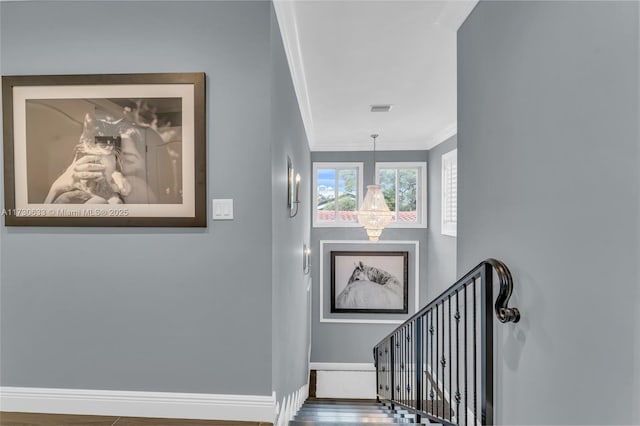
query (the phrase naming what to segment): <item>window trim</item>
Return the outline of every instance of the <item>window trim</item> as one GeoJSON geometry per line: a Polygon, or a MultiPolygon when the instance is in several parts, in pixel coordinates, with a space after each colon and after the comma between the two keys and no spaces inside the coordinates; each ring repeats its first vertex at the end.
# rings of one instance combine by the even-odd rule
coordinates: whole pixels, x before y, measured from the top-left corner
{"type": "Polygon", "coordinates": [[[391,228],[428,229],[427,215],[428,213],[427,186],[427,182],[428,166],[427,162],[376,162],[375,167],[375,182],[379,185],[379,170],[385,168],[389,169],[416,168],[418,171],[418,178],[417,180],[419,187],[416,192],[418,197],[417,202],[417,222],[413,223],[400,223],[396,221],[390,223],[388,227],[391,228]]]}
{"type": "MultiPolygon", "coordinates": [[[[445,222],[445,198],[446,186],[445,165],[449,162],[455,161],[456,167],[456,175],[457,173],[457,148],[442,155],[441,162],[441,234],[454,237],[457,237],[457,213],[455,222],[445,222]]],[[[457,195],[458,180],[456,176],[456,193],[457,195]]]]}
{"type": "Polygon", "coordinates": [[[357,200],[356,211],[359,209],[364,197],[363,190],[363,162],[313,162],[312,168],[313,178],[312,187],[313,185],[312,196],[312,227],[323,228],[357,228],[362,226],[357,221],[351,222],[342,222],[337,220],[331,221],[325,221],[321,222],[317,220],[317,190],[318,186],[317,179],[317,169],[356,169],[358,182],[357,185],[357,200]]]}

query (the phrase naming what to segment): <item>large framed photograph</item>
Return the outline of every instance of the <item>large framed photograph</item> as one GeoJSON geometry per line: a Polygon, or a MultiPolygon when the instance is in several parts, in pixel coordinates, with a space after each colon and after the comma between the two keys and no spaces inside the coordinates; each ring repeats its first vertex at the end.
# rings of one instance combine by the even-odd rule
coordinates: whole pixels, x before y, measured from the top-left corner
{"type": "Polygon", "coordinates": [[[166,227],[205,227],[207,223],[206,206],[206,144],[205,73],[166,74],[54,75],[48,76],[2,76],[5,203],[3,212],[6,226],[143,226],[166,227]]]}
{"type": "Polygon", "coordinates": [[[331,251],[331,313],[408,313],[408,251],[331,251]]]}

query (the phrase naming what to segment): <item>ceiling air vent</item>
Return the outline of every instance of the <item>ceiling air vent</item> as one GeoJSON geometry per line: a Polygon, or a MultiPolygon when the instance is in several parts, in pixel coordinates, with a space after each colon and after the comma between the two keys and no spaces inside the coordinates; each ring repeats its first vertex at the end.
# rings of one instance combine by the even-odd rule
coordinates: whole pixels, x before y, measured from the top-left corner
{"type": "Polygon", "coordinates": [[[370,112],[389,112],[392,107],[392,105],[371,105],[370,108],[370,112]]]}

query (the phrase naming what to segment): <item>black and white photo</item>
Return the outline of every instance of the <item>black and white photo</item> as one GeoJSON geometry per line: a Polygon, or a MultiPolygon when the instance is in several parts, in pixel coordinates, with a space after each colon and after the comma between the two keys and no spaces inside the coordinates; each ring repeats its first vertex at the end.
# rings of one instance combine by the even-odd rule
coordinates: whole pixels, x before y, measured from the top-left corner
{"type": "Polygon", "coordinates": [[[6,225],[127,226],[202,226],[205,206],[203,177],[206,173],[204,133],[204,74],[138,74],[134,75],[42,76],[12,76],[3,78],[4,103],[12,108],[5,112],[5,172],[6,225]]]}
{"type": "Polygon", "coordinates": [[[408,313],[408,252],[404,251],[331,251],[331,313],[408,313]]]}

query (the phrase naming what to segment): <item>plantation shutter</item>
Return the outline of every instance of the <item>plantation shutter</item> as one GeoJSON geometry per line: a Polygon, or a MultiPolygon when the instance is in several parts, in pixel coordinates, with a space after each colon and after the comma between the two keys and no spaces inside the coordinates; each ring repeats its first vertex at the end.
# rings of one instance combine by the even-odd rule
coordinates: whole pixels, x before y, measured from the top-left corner
{"type": "Polygon", "coordinates": [[[442,233],[443,235],[457,236],[457,148],[447,153],[443,154],[442,159],[442,233]]]}

